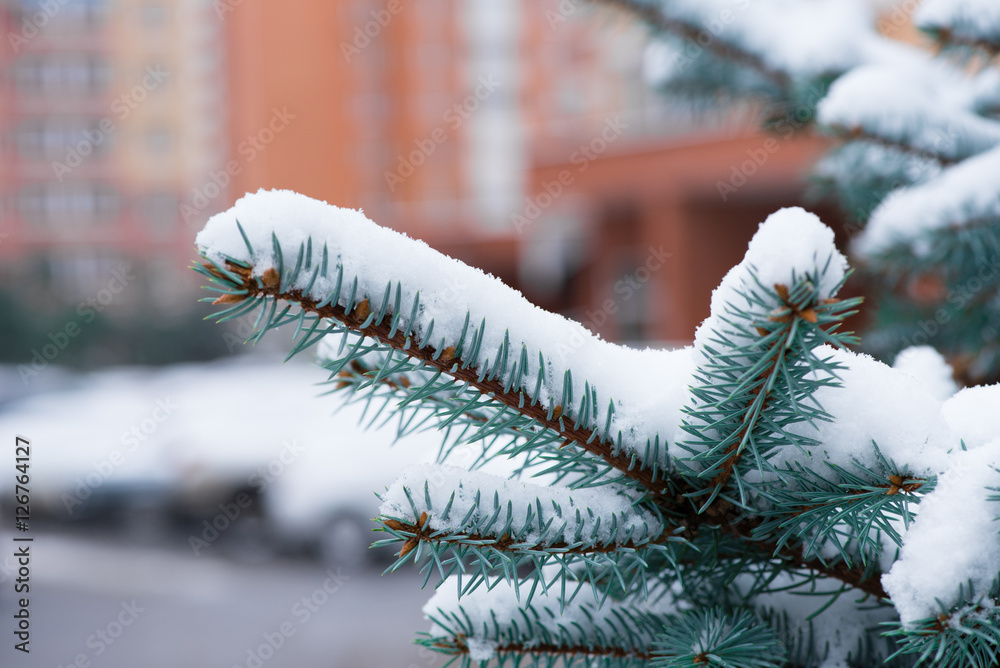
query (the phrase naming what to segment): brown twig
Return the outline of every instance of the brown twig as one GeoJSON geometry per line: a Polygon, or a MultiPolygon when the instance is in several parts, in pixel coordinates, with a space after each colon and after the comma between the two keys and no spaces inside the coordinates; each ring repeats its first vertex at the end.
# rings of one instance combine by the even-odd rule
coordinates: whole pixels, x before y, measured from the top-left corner
{"type": "MultiPolygon", "coordinates": [[[[485,378],[480,381],[478,371],[455,355],[455,348],[447,348],[439,354],[432,346],[415,346],[402,331],[397,331],[390,337],[390,317],[362,328],[371,311],[366,299],[349,313],[339,304],[329,304],[319,307],[318,301],[298,290],[281,290],[276,271],[272,268],[265,271],[262,277],[263,287],[259,287],[252,277],[251,271],[228,262],[227,269],[244,280],[241,289],[248,290],[246,295],[236,295],[245,300],[261,295],[297,303],[303,309],[320,317],[334,319],[352,330],[400,351],[428,367],[440,370],[459,382],[466,383],[488,396],[559,434],[565,441],[575,443],[578,447],[599,457],[626,477],[639,483],[651,494],[658,495],[666,485],[662,480],[654,480],[652,469],[633,465],[631,456],[621,450],[616,453],[609,443],[600,438],[592,438],[592,432],[567,424],[562,418],[562,406],[555,406],[550,417],[548,408],[532,400],[522,404],[520,393],[506,392],[502,382],[485,378]]],[[[205,268],[223,278],[210,263],[205,268]]]]}
{"type": "Polygon", "coordinates": [[[829,126],[838,138],[847,141],[863,141],[867,143],[897,150],[906,154],[921,158],[935,161],[944,166],[948,166],[958,163],[957,159],[946,157],[929,149],[921,148],[867,131],[858,126],[850,127],[839,125],[829,126]]]}
{"type": "MultiPolygon", "coordinates": [[[[241,278],[243,282],[237,288],[246,290],[246,294],[221,296],[216,302],[226,304],[263,296],[295,302],[304,310],[324,318],[334,319],[350,329],[393,348],[472,387],[560,434],[563,439],[599,457],[627,477],[640,483],[661,507],[671,513],[684,534],[692,536],[704,525],[717,526],[757,547],[770,557],[789,559],[797,567],[813,570],[837,579],[879,598],[887,598],[877,576],[865,579],[863,571],[840,564],[830,567],[815,559],[806,561],[798,549],[780,549],[774,544],[756,540],[752,530],[761,523],[759,519],[743,517],[735,506],[721,498],[700,514],[683,500],[664,496],[666,481],[654,481],[651,469],[631,466],[631,458],[622,452],[614,453],[607,443],[598,438],[590,440],[591,434],[582,429],[570,427],[562,420],[561,407],[555,407],[550,418],[548,409],[535,403],[521,405],[520,395],[507,393],[499,381],[482,379],[473,368],[464,366],[452,347],[439,353],[430,346],[416,347],[401,330],[389,337],[390,327],[387,321],[362,327],[371,312],[366,299],[349,313],[337,303],[319,307],[317,301],[298,290],[280,290],[280,276],[274,268],[268,268],[261,277],[262,287],[254,280],[251,269],[227,263],[227,270],[241,278]]],[[[416,535],[404,544],[404,551],[413,550],[421,539],[428,539],[424,527],[427,518],[421,517],[409,529],[416,535]]],[[[588,552],[612,552],[620,546],[598,546],[588,552]]],[[[209,263],[204,267],[216,276],[230,280],[209,263]]],[[[664,541],[675,535],[666,529],[660,538],[664,541]]]]}

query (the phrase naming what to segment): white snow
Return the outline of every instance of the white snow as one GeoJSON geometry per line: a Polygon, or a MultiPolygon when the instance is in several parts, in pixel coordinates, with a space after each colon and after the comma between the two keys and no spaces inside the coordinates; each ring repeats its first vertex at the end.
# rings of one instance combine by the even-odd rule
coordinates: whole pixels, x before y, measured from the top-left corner
{"type": "Polygon", "coordinates": [[[952,430],[961,438],[968,449],[979,448],[1000,436],[1000,385],[965,387],[943,404],[942,412],[952,430]]]}
{"type": "Polygon", "coordinates": [[[771,67],[790,74],[815,75],[847,69],[858,63],[864,51],[860,46],[875,38],[872,13],[865,3],[852,0],[817,0],[807,3],[794,0],[671,0],[660,3],[660,9],[667,16],[704,26],[702,33],[710,39],[733,43],[763,59],[771,67]]]}
{"type": "Polygon", "coordinates": [[[554,486],[543,486],[449,466],[423,465],[408,468],[389,488],[383,497],[380,515],[411,523],[423,512],[427,512],[429,528],[457,533],[470,525],[461,523],[469,515],[469,523],[493,516],[496,500],[502,510],[489,535],[506,526],[508,516],[513,518],[508,534],[520,533],[531,513],[530,529],[521,540],[525,544],[578,543],[576,536],[580,532],[585,542],[590,538],[598,521],[597,542],[601,544],[622,543],[657,537],[664,527],[651,512],[635,506],[635,494],[611,485],[575,490],[554,486]],[[447,518],[442,515],[453,493],[454,497],[447,518]],[[551,526],[543,534],[539,529],[554,516],[551,526]],[[617,532],[613,537],[611,531],[613,515],[617,525],[617,532]],[[408,489],[416,509],[416,515],[404,489],[408,489]],[[543,516],[540,523],[537,513],[539,501],[543,516]],[[430,495],[431,505],[427,505],[426,495],[430,495]]]}
{"type": "Polygon", "coordinates": [[[995,467],[1000,466],[1000,438],[977,449],[957,452],[951,459],[951,466],[939,479],[937,487],[921,501],[918,516],[905,538],[900,558],[881,580],[904,624],[911,624],[917,620],[939,614],[941,610],[938,600],[948,607],[966,602],[957,600],[959,586],[971,582],[977,595],[985,595],[1000,569],[1000,524],[995,520],[1000,513],[1000,502],[988,500],[991,490],[986,488],[1000,486],[1000,474],[995,467]]]}
{"type": "MultiPolygon", "coordinates": [[[[468,647],[476,652],[474,659],[483,661],[492,657],[499,640],[514,639],[529,648],[543,643],[539,633],[529,634],[525,618],[555,637],[567,632],[572,639],[584,644],[593,639],[599,631],[625,645],[624,629],[630,629],[637,636],[637,647],[625,648],[648,650],[654,638],[647,630],[639,628],[630,621],[630,616],[647,614],[668,615],[676,611],[668,596],[661,597],[654,603],[607,600],[600,609],[590,597],[578,596],[560,612],[559,591],[545,592],[539,587],[528,606],[526,587],[522,584],[519,601],[513,586],[505,581],[488,590],[482,586],[462,596],[458,596],[459,580],[453,577],[442,583],[423,609],[424,615],[432,620],[445,618],[441,613],[459,613],[459,618],[471,625],[472,633],[464,639],[468,647]]],[[[450,637],[451,633],[441,625],[432,622],[431,636],[450,637]]]]}
{"type": "Polygon", "coordinates": [[[821,475],[831,472],[821,463],[827,461],[851,470],[853,461],[874,468],[877,464],[873,441],[885,457],[904,467],[913,475],[932,475],[944,469],[947,452],[958,448],[959,443],[941,414],[941,402],[918,380],[866,355],[824,346],[819,357],[829,357],[846,367],[837,373],[843,387],[823,387],[814,394],[815,399],[833,418],[831,422],[800,423],[790,427],[791,431],[819,439],[822,443],[804,454],[794,448],[785,448],[772,460],[776,465],[788,461],[799,461],[821,475]]]}
{"type": "Polygon", "coordinates": [[[965,38],[995,40],[1000,39],[1000,4],[993,0],[923,0],[913,17],[917,26],[926,29],[948,28],[957,36],[965,38]]]}
{"type": "Polygon", "coordinates": [[[855,240],[854,250],[862,255],[870,256],[885,252],[897,245],[906,245],[917,256],[926,256],[933,249],[925,235],[943,228],[1000,216],[1000,146],[943,170],[939,175],[925,183],[894,191],[874,211],[864,231],[855,240]]]}
{"type": "MultiPolygon", "coordinates": [[[[416,434],[394,446],[395,424],[366,430],[360,425],[363,405],[347,406],[335,413],[343,401],[338,397],[321,397],[327,373],[309,364],[239,359],[223,363],[179,365],[157,369],[112,369],[84,376],[78,389],[35,396],[5,408],[0,424],[9,433],[26,433],[32,438],[33,502],[58,513],[87,511],[90,497],[113,487],[168,489],[185,498],[200,498],[212,489],[251,488],[264,493],[264,506],[281,527],[293,531],[312,531],[336,508],[359,508],[371,518],[379,505],[374,493],[383,489],[407,465],[432,460],[440,443],[440,433],[416,434]]],[[[0,476],[0,491],[13,479],[0,476]]]]}
{"type": "Polygon", "coordinates": [[[919,381],[938,400],[944,401],[956,393],[958,388],[953,376],[954,371],[941,354],[932,346],[910,346],[898,353],[893,363],[893,368],[909,375],[919,381]]]}
{"type": "Polygon", "coordinates": [[[709,361],[704,349],[716,333],[730,329],[724,321],[730,306],[747,307],[747,302],[739,293],[753,290],[760,292],[761,286],[772,291],[777,283],[790,288],[794,285],[793,277],[798,281],[808,273],[827,268],[818,287],[820,299],[829,298],[844,276],[847,268],[847,261],[835,247],[833,231],[822,223],[817,216],[798,207],[782,209],[771,214],[761,225],[751,241],[743,261],[731,269],[713,292],[711,300],[711,314],[698,328],[695,335],[695,358],[700,364],[709,361]]]}
{"type": "MultiPolygon", "coordinates": [[[[753,598],[753,604],[757,607],[787,613],[793,637],[801,632],[805,637],[811,627],[814,648],[822,655],[825,647],[829,650],[827,656],[816,668],[849,668],[848,656],[858,650],[858,639],[869,629],[876,628],[880,623],[892,621],[894,617],[892,607],[878,608],[873,605],[871,599],[862,600],[856,594],[848,593],[841,596],[810,623],[807,619],[830,599],[823,593],[839,591],[842,583],[826,578],[818,579],[814,588],[786,574],[780,574],[770,585],[771,593],[760,594],[753,598]],[[783,587],[790,590],[780,591],[783,587]]],[[[742,575],[737,578],[736,585],[745,591],[758,584],[751,576],[742,575]]]]}
{"type": "MultiPolygon", "coordinates": [[[[610,434],[615,438],[620,429],[624,450],[642,457],[649,438],[673,444],[692,364],[690,350],[638,350],[605,342],[578,323],[529,304],[522,295],[492,276],[435,251],[422,242],[371,222],[359,211],[336,207],[289,191],[262,191],[242,197],[231,209],[212,217],[197,238],[198,247],[209,257],[221,262],[224,255],[248,262],[252,260],[235,223],[238,219],[257,253],[252,263],[258,276],[276,264],[270,235],[275,234],[283,247],[285,267],[293,265],[301,243],[312,237],[313,267],[321,261],[324,244],[330,249],[328,276],[317,278],[309,293],[318,300],[325,299],[335,286],[338,262],[344,265],[344,284],[358,278],[358,301],[368,297],[373,310],[380,306],[388,283],[402,284],[401,323],[405,325],[418,290],[421,304],[413,329],[418,343],[443,348],[458,344],[467,312],[471,329],[486,320],[482,346],[473,368],[492,363],[507,334],[512,345],[508,371],[518,360],[522,345],[527,349],[528,369],[521,386],[528,394],[535,390],[539,350],[545,356],[545,380],[538,399],[548,406],[561,402],[564,371],[572,370],[574,407],[563,407],[563,415],[575,416],[587,381],[596,390],[598,410],[588,427],[604,428],[609,398],[616,403],[610,434]],[[432,342],[423,339],[433,320],[432,342]]],[[[312,276],[304,270],[294,287],[304,290],[312,276]]],[[[345,305],[350,289],[344,289],[338,303],[345,305]]],[[[662,448],[660,466],[666,466],[666,448],[662,448]]]]}
{"type": "Polygon", "coordinates": [[[979,116],[965,108],[974,99],[974,84],[959,72],[943,63],[915,60],[906,66],[877,64],[859,66],[837,79],[817,108],[817,119],[822,125],[839,127],[849,131],[860,130],[869,134],[950,158],[964,158],[970,154],[989,149],[1000,143],[1000,123],[979,116]]]}

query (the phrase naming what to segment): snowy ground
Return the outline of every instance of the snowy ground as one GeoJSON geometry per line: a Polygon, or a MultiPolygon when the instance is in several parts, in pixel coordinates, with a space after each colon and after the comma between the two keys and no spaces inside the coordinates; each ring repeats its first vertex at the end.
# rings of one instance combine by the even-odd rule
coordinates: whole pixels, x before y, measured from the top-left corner
{"type": "MultiPolygon", "coordinates": [[[[422,590],[412,570],[384,577],[371,570],[333,569],[331,578],[326,567],[303,561],[272,562],[260,565],[241,564],[212,555],[193,557],[185,545],[138,548],[107,537],[48,534],[35,537],[31,576],[32,635],[30,656],[12,650],[11,587],[10,564],[0,556],[0,600],[5,611],[0,629],[4,641],[0,654],[0,666],[48,668],[77,665],[105,668],[161,667],[212,668],[252,667],[263,668],[336,668],[341,667],[432,668],[443,663],[411,644],[416,632],[429,628],[419,610],[431,593],[422,590]],[[277,650],[261,649],[268,636],[277,650]],[[252,661],[251,650],[264,660],[252,661]]],[[[0,545],[11,546],[11,534],[0,534],[0,545]]]]}

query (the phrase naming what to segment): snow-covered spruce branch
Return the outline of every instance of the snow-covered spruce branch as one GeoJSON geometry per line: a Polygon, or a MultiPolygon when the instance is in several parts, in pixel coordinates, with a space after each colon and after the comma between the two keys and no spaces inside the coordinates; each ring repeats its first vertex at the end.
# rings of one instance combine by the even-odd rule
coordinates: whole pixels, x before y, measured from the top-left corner
{"type": "MultiPolygon", "coordinates": [[[[205,249],[214,235],[218,246],[205,254],[212,261],[201,269],[223,285],[218,303],[232,305],[219,315],[225,319],[257,309],[260,332],[294,321],[298,337],[293,353],[332,333],[340,334],[339,357],[327,363],[336,382],[344,384],[344,369],[385,352],[371,382],[373,387],[421,365],[432,374],[424,384],[392,379],[391,389],[405,388],[414,397],[450,389],[439,378],[475,392],[469,402],[462,396],[462,415],[475,408],[500,408],[489,417],[477,416],[480,430],[504,422],[514,434],[532,434],[508,453],[542,445],[557,454],[570,444],[597,458],[604,468],[583,468],[587,460],[553,457],[552,467],[578,466],[587,475],[577,483],[606,484],[616,479],[634,483],[656,499],[673,530],[687,540],[706,527],[757,539],[756,558],[781,557],[803,567],[816,567],[878,595],[877,579],[862,571],[829,567],[792,549],[779,556],[755,530],[755,523],[730,503],[691,505],[694,497],[719,494],[729,477],[705,481],[699,475],[667,476],[666,449],[682,425],[678,408],[657,416],[647,413],[650,398],[684,395],[690,374],[690,351],[627,351],[583,333],[560,317],[542,314],[505,288],[463,265],[441,272],[458,284],[482,283],[463,300],[450,293],[446,310],[434,309],[435,296],[426,277],[394,281],[387,268],[406,275],[406,267],[376,256],[354,274],[358,255],[371,254],[381,240],[387,254],[407,255],[422,266],[442,265],[443,256],[360,218],[372,241],[348,224],[355,212],[340,212],[336,230],[315,227],[332,213],[325,205],[288,193],[263,193],[242,199],[228,220],[216,219],[198,239],[205,249]],[[500,302],[523,311],[524,330],[489,331],[484,323],[470,327],[472,308],[491,310],[490,291],[500,302]],[[576,360],[586,360],[589,368],[615,368],[615,375],[602,374],[600,385],[573,379],[576,360]],[[300,227],[276,229],[267,211],[276,206],[287,208],[300,227]],[[598,388],[616,387],[604,416],[594,410],[598,388]],[[635,387],[647,388],[649,377],[629,376],[630,367],[657,377],[657,385],[638,397],[635,387]],[[545,344],[545,329],[585,338],[545,344]],[[532,369],[526,342],[534,338],[540,359],[532,369]],[[294,263],[284,261],[288,238],[299,250],[294,263]],[[279,299],[299,305],[301,312],[290,314],[291,304],[278,313],[279,299]],[[645,422],[660,427],[652,435],[636,426],[645,422]],[[575,392],[583,394],[578,408],[572,406],[575,392]],[[465,312],[460,326],[453,311],[465,312]]],[[[831,299],[843,276],[843,257],[831,265],[832,235],[813,217],[809,224],[822,232],[820,242],[813,233],[801,248],[778,240],[794,227],[799,215],[790,211],[771,222],[771,233],[753,246],[746,262],[728,278],[727,299],[714,305],[718,318],[701,330],[710,351],[736,339],[737,334],[725,330],[727,319],[742,316],[745,348],[724,353],[722,359],[755,359],[736,370],[735,401],[756,407],[745,424],[752,427],[760,417],[762,383],[786,391],[785,381],[821,364],[817,359],[798,365],[785,362],[790,355],[809,355],[808,347],[821,340],[840,341],[830,325],[849,314],[855,303],[831,299]],[[780,267],[765,249],[769,239],[785,247],[780,267]],[[743,313],[735,304],[742,298],[757,311],[743,313]],[[752,264],[763,260],[760,277],[752,264]]],[[[698,471],[720,448],[698,453],[705,440],[683,443],[698,471]]],[[[749,442],[756,468],[767,462],[763,451],[775,445],[740,438],[734,445],[740,452],[749,442]]],[[[803,381],[811,391],[828,381],[803,381]]],[[[780,425],[781,406],[769,408],[780,425]]],[[[721,461],[739,452],[730,448],[721,461]]],[[[811,419],[807,413],[791,420],[811,419]]]]}
{"type": "Polygon", "coordinates": [[[934,160],[945,167],[997,146],[1000,141],[1000,123],[975,113],[967,107],[973,101],[972,82],[950,64],[937,63],[927,58],[914,57],[911,62],[860,66],[837,79],[817,108],[817,120],[845,141],[860,141],[894,149],[919,158],[934,160]]]}
{"type": "Polygon", "coordinates": [[[945,49],[984,54],[990,58],[1000,55],[1000,7],[990,0],[925,0],[920,5],[914,17],[915,25],[929,34],[945,49]]]}
{"type": "Polygon", "coordinates": [[[649,551],[660,551],[671,559],[666,543],[684,542],[682,537],[673,537],[655,507],[638,506],[635,494],[614,484],[576,490],[538,485],[452,467],[426,466],[409,469],[383,495],[377,524],[392,537],[376,544],[403,543],[394,570],[411,558],[417,561],[425,557],[427,574],[435,567],[442,581],[455,574],[460,584],[465,574],[467,590],[474,589],[496,572],[517,588],[519,567],[527,563],[537,575],[548,570],[549,587],[561,588],[575,580],[593,582],[615,576],[622,584],[642,577],[649,551]]]}
{"type": "Polygon", "coordinates": [[[736,42],[707,32],[704,25],[692,19],[691,13],[683,10],[670,12],[671,4],[644,0],[589,0],[595,4],[616,8],[633,14],[655,31],[665,33],[679,39],[698,45],[722,60],[736,63],[751,69],[762,76],[780,89],[788,86],[791,82],[788,73],[770,64],[758,55],[744,48],[736,42]]]}
{"type": "Polygon", "coordinates": [[[636,598],[598,604],[591,600],[565,602],[556,592],[537,592],[530,602],[515,588],[502,583],[488,591],[483,588],[458,596],[462,586],[458,581],[446,581],[427,603],[423,610],[432,623],[432,630],[419,643],[443,654],[460,657],[463,668],[494,658],[500,666],[509,661],[517,666],[527,657],[567,666],[579,665],[621,668],[647,665],[654,652],[654,640],[675,611],[670,599],[662,594],[652,603],[636,598]]]}
{"type": "MultiPolygon", "coordinates": [[[[461,578],[466,594],[503,584],[523,593],[526,614],[539,610],[532,598],[541,594],[568,606],[585,586],[598,602],[633,601],[666,589],[701,609],[719,609],[722,617],[694,616],[684,621],[710,632],[713,624],[736,624],[746,609],[769,627],[776,623],[764,611],[779,581],[792,597],[818,586],[827,599],[850,591],[849,611],[891,600],[900,616],[895,649],[917,654],[940,645],[926,639],[935,622],[950,644],[977,653],[997,625],[993,579],[1000,568],[994,505],[987,488],[996,488],[1000,425],[993,421],[998,387],[963,391],[943,404],[915,377],[840,347],[851,339],[838,326],[856,303],[835,298],[847,268],[828,228],[802,210],[782,210],[762,224],[741,264],[731,270],[713,295],[712,316],[698,329],[694,347],[677,351],[633,351],[601,341],[559,316],[543,313],[495,280],[351,212],[286,192],[260,192],[212,219],[197,240],[224,319],[257,313],[257,337],[282,324],[295,325],[293,353],[318,342],[333,384],[352,388],[401,418],[400,433],[429,425],[457,428],[463,442],[481,442],[484,458],[525,455],[560,478],[557,486],[535,485],[433,466],[408,472],[387,491],[378,524],[400,548],[400,562],[420,559],[427,575],[461,578]],[[972,546],[957,560],[939,547],[961,544],[972,546]],[[620,468],[607,459],[624,453],[620,468]]],[[[473,648],[456,636],[450,650],[468,657],[473,648]]],[[[561,644],[563,654],[584,654],[588,643],[561,644]]],[[[496,642],[493,649],[527,657],[519,646],[496,642]]],[[[872,631],[857,627],[852,636],[869,643],[872,631]]],[[[642,666],[652,655],[636,654],[627,660],[642,666]]],[[[864,648],[860,657],[887,656],[864,648]]]]}
{"type": "MultiPolygon", "coordinates": [[[[683,429],[692,437],[678,444],[693,455],[679,462],[702,465],[697,477],[709,479],[710,504],[732,479],[740,492],[739,506],[747,503],[738,462],[745,451],[753,457],[744,470],[761,470],[768,467],[768,450],[792,445],[801,448],[816,444],[813,439],[790,432],[786,427],[802,422],[830,419],[818,405],[811,405],[810,398],[818,388],[835,383],[836,365],[816,354],[823,342],[842,347],[851,338],[835,332],[842,321],[861,300],[838,300],[833,297],[844,277],[843,267],[829,268],[834,258],[830,256],[821,271],[796,278],[792,270],[792,288],[777,282],[769,290],[752,268],[743,278],[733,273],[725,279],[718,293],[731,293],[714,299],[721,308],[702,327],[696,339],[696,348],[703,351],[692,388],[693,400],[688,406],[683,429]],[[772,291],[781,299],[775,304],[772,291]],[[783,401],[772,401],[779,394],[783,401]]],[[[773,230],[780,229],[776,219],[773,230]]]]}
{"type": "Polygon", "coordinates": [[[898,263],[900,251],[922,264],[940,266],[945,269],[974,267],[983,260],[989,260],[1000,251],[1000,147],[995,147],[944,171],[931,181],[895,191],[874,211],[864,234],[855,244],[855,251],[863,257],[889,256],[894,253],[898,263]],[[982,235],[978,243],[961,244],[947,243],[947,235],[979,229],[982,235]],[[977,257],[949,257],[941,252],[978,248],[977,257]]]}
{"type": "MultiPolygon", "coordinates": [[[[543,404],[538,395],[546,386],[546,359],[541,355],[532,376],[538,394],[532,394],[523,387],[528,377],[528,354],[522,345],[519,359],[507,360],[512,346],[507,335],[491,360],[483,345],[486,323],[471,327],[467,318],[454,346],[414,345],[412,328],[400,325],[402,311],[389,309],[392,298],[391,283],[387,285],[380,307],[376,311],[367,297],[358,300],[357,279],[348,292],[342,278],[343,272],[338,273],[337,287],[328,298],[311,297],[309,291],[285,285],[291,281],[281,281],[282,270],[270,266],[259,276],[253,276],[254,265],[241,266],[241,261],[230,258],[220,264],[203,265],[203,272],[218,280],[230,282],[225,294],[214,300],[215,304],[236,304],[222,318],[239,317],[259,307],[258,322],[261,332],[294,322],[301,337],[292,352],[298,352],[330,334],[342,334],[346,342],[354,334],[355,343],[331,370],[340,383],[345,382],[340,374],[357,358],[386,349],[402,354],[396,360],[388,356],[384,367],[376,372],[372,383],[382,382],[398,369],[404,358],[417,361],[422,367],[439,372],[527,418],[531,424],[555,432],[563,443],[572,444],[600,458],[610,467],[653,492],[663,486],[662,466],[656,460],[655,445],[651,464],[622,448],[621,432],[617,442],[611,441],[610,432],[614,411],[610,407],[605,415],[603,432],[597,425],[594,392],[585,383],[579,414],[572,420],[564,406],[573,400],[572,372],[566,371],[560,394],[563,404],[551,400],[543,404]],[[279,313],[276,306],[280,300],[290,305],[279,313]],[[290,317],[291,303],[302,309],[290,317]],[[478,365],[472,363],[482,354],[486,359],[478,365]],[[328,319],[340,325],[321,324],[328,319]],[[346,297],[346,305],[335,302],[346,297]],[[394,361],[398,367],[389,369],[394,361]]],[[[310,263],[301,263],[302,253],[291,275],[297,277],[302,269],[310,272],[310,263]]],[[[320,275],[326,265],[315,265],[309,282],[320,275]]],[[[420,301],[415,296],[411,313],[419,312],[420,301]]],[[[401,294],[401,284],[397,283],[396,297],[401,294]]]]}

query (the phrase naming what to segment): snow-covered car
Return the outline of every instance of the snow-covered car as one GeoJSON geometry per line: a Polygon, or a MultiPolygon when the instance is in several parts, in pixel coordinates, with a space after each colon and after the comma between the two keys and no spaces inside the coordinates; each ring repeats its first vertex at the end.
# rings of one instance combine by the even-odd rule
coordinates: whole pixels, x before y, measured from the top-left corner
{"type": "MultiPolygon", "coordinates": [[[[0,432],[25,436],[31,443],[30,484],[33,515],[63,520],[139,518],[138,527],[178,520],[191,526],[192,542],[211,546],[219,534],[272,533],[270,527],[301,526],[322,530],[314,519],[351,516],[379,489],[394,478],[393,465],[416,460],[416,448],[387,449],[395,433],[385,429],[367,433],[357,425],[362,407],[349,406],[339,415],[332,415],[343,402],[342,397],[324,397],[326,372],[312,364],[237,360],[221,363],[177,366],[158,369],[114,369],[86,375],[69,390],[40,394],[9,404],[0,416],[0,432]],[[322,489],[324,494],[300,494],[294,502],[271,504],[280,510],[280,522],[270,520],[261,498],[285,478],[304,481],[299,491],[322,489]]],[[[2,479],[0,491],[9,492],[10,480],[2,479]]]]}
{"type": "MultiPolygon", "coordinates": [[[[28,469],[32,517],[68,520],[110,515],[128,518],[166,503],[169,492],[176,484],[176,473],[167,465],[158,430],[173,414],[173,399],[168,396],[157,397],[149,388],[148,374],[140,370],[116,370],[89,376],[69,389],[37,394],[8,404],[0,417],[0,433],[22,436],[29,441],[30,457],[28,469]]],[[[4,478],[0,482],[0,492],[7,492],[12,481],[4,478]]]]}
{"type": "Polygon", "coordinates": [[[321,429],[323,436],[316,445],[300,451],[294,464],[284,469],[261,470],[255,480],[262,495],[269,532],[285,548],[312,550],[331,566],[355,566],[387,555],[371,555],[367,549],[379,536],[371,531],[380,504],[376,494],[392,482],[406,466],[432,460],[441,444],[441,435],[434,431],[410,434],[398,441],[395,427],[367,428],[363,403],[347,405],[321,429]]]}

